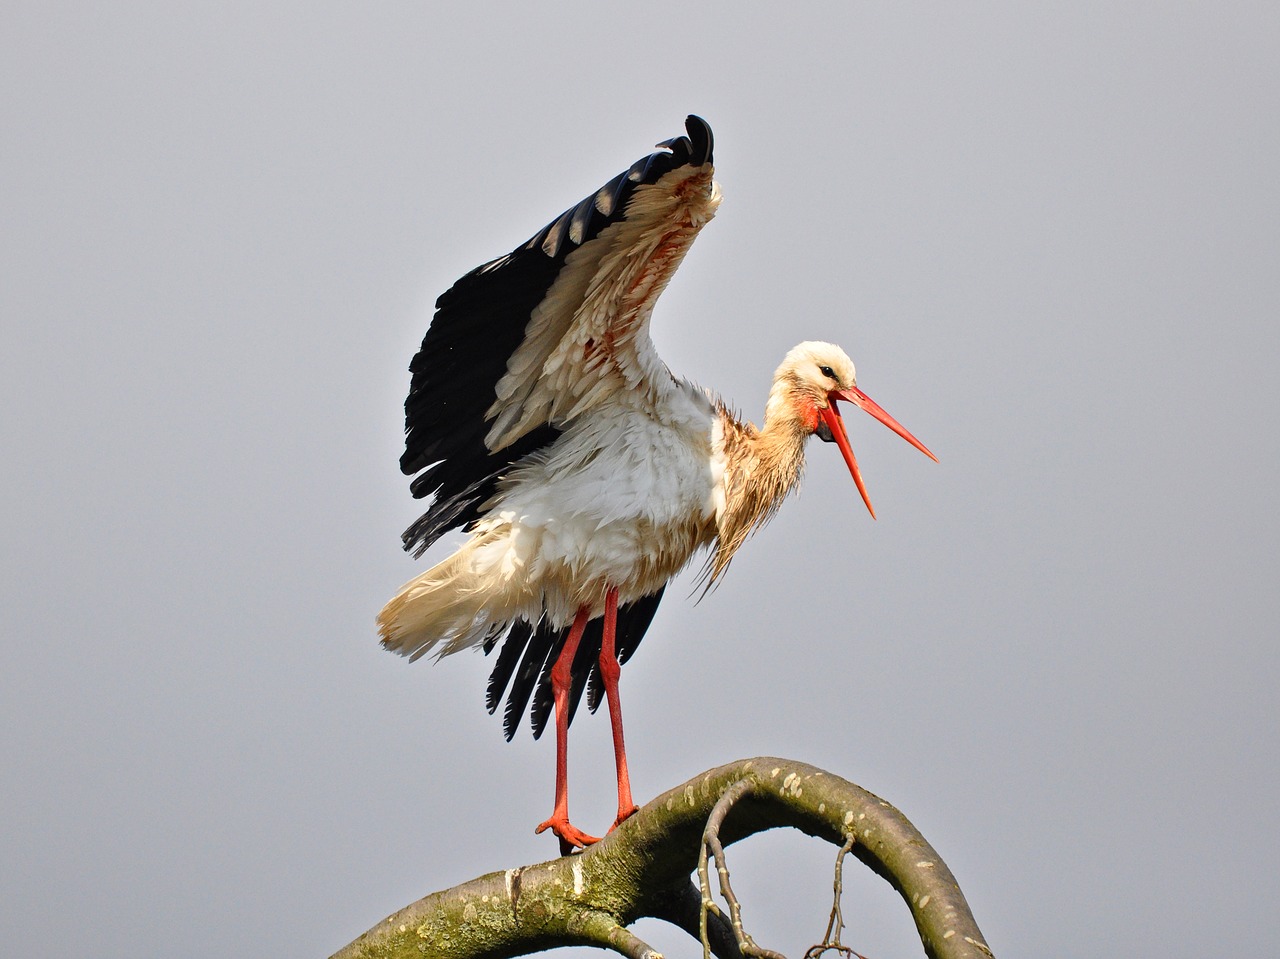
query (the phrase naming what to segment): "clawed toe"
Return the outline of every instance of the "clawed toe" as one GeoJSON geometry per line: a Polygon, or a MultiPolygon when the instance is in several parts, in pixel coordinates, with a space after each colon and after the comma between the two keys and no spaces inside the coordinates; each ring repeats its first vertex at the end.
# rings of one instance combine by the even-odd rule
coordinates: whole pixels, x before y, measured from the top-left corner
{"type": "Polygon", "coordinates": [[[599,841],[599,837],[595,837],[585,833],[570,823],[566,817],[554,815],[542,823],[534,830],[537,835],[549,829],[559,838],[561,855],[569,855],[575,848],[582,849],[599,841]]]}

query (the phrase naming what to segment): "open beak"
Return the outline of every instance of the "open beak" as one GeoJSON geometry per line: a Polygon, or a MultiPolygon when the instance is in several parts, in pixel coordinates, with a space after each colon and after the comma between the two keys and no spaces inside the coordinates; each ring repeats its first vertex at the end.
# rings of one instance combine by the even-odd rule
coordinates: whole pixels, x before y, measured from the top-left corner
{"type": "Polygon", "coordinates": [[[819,429],[819,437],[837,444],[849,468],[859,492],[873,519],[875,514],[853,453],[842,418],[836,407],[836,400],[844,400],[852,403],[872,416],[936,462],[937,458],[915,437],[857,387],[844,390],[833,390],[828,395],[828,407],[819,411],[826,429],[819,429]]]}

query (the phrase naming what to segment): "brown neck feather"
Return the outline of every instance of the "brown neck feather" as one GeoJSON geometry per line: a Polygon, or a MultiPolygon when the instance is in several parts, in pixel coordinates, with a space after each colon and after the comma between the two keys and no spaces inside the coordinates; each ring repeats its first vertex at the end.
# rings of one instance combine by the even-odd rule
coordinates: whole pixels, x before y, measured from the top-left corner
{"type": "Polygon", "coordinates": [[[717,521],[717,545],[710,562],[708,584],[714,583],[727,568],[734,554],[751,533],[772,518],[789,492],[796,486],[803,472],[805,441],[813,431],[793,402],[778,403],[771,394],[763,428],[758,430],[752,424],[739,421],[724,407],[720,407],[726,463],[724,482],[725,506],[717,521]]]}

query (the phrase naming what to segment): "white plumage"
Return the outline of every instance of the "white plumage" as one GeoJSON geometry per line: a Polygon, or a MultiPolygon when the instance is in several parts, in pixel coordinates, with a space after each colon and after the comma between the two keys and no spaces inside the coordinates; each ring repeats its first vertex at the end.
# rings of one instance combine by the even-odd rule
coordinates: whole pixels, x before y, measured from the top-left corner
{"type": "Polygon", "coordinates": [[[443,656],[482,643],[496,626],[518,619],[566,628],[584,605],[593,619],[602,615],[607,588],[617,586],[622,605],[656,592],[691,560],[697,548],[714,540],[716,504],[723,501],[723,451],[715,449],[716,409],[706,395],[686,382],[672,380],[646,395],[657,403],[637,403],[640,394],[624,390],[589,414],[573,418],[562,435],[551,445],[525,457],[499,480],[496,493],[459,552],[407,583],[380,615],[385,645],[414,658],[433,650],[443,656]]]}

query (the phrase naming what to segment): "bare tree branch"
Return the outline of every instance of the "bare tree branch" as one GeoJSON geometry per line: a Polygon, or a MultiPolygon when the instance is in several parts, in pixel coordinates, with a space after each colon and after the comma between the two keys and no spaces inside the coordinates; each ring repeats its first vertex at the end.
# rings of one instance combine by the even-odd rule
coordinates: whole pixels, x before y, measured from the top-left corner
{"type": "Polygon", "coordinates": [[[926,955],[940,959],[988,959],[992,956],[949,869],[920,833],[889,803],[831,773],[794,761],[758,757],[713,769],[656,798],[601,841],[580,854],[486,875],[428,896],[390,916],[336,954],[332,959],[501,959],[566,945],[601,945],[633,959],[652,959],[657,955],[626,928],[641,917],[662,918],[705,942],[719,959],[741,959],[742,954],[765,955],[742,930],[741,912],[727,882],[724,847],[770,827],[790,826],[843,847],[852,839],[851,853],[897,889],[913,915],[926,955]],[[710,852],[731,914],[727,920],[709,899],[708,881],[698,891],[688,879],[710,852]]]}
{"type": "Polygon", "coordinates": [[[805,954],[805,959],[819,959],[825,952],[834,950],[847,957],[865,958],[841,942],[841,932],[845,926],[843,918],[841,901],[843,890],[842,873],[844,860],[856,841],[851,834],[838,852],[834,869],[833,888],[833,904],[823,940],[808,949],[805,954]]]}
{"type": "Polygon", "coordinates": [[[704,828],[698,868],[701,896],[700,938],[703,944],[705,959],[710,959],[710,945],[707,928],[708,916],[721,914],[712,897],[708,872],[708,854],[715,860],[720,891],[730,910],[729,923],[737,945],[742,954],[753,959],[785,959],[781,954],[759,947],[745,931],[742,920],[740,903],[732,888],[724,848],[719,836],[720,830],[729,812],[738,801],[756,790],[756,782],[748,777],[734,783],[722,793],[708,817],[704,828]]]}

